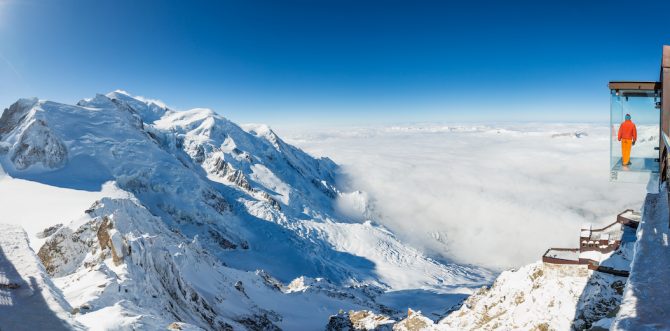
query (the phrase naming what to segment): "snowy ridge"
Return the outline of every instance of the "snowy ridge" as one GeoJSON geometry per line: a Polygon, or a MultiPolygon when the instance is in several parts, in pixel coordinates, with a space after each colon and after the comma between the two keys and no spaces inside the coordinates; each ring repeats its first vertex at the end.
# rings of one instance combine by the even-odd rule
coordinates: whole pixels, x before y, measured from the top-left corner
{"type": "Polygon", "coordinates": [[[619,304],[626,278],[588,270],[585,266],[555,265],[539,262],[519,268],[519,270],[503,272],[489,289],[483,289],[466,300],[461,308],[440,321],[437,326],[442,330],[544,329],[548,330],[568,330],[572,328],[580,329],[589,328],[596,322],[607,317],[619,304]]]}
{"type": "MultiPolygon", "coordinates": [[[[356,311],[342,312],[331,317],[328,326],[330,330],[343,330],[354,329],[363,323],[367,323],[367,329],[392,330],[539,330],[581,330],[593,328],[609,329],[621,301],[627,278],[606,273],[589,270],[586,265],[565,265],[537,262],[517,269],[502,272],[491,286],[486,286],[481,288],[465,300],[450,308],[436,324],[434,313],[408,310],[408,315],[401,318],[365,311],[356,311]]],[[[629,254],[632,250],[632,244],[628,243],[614,253],[618,258],[617,263],[630,264],[629,254]]],[[[655,308],[658,315],[662,308],[655,308]]]]}
{"type": "Polygon", "coordinates": [[[70,314],[71,308],[61,292],[52,282],[33,251],[29,248],[27,235],[19,226],[0,224],[0,287],[0,317],[2,329],[13,330],[42,330],[46,329],[55,330],[83,330],[82,324],[76,323],[70,314]]]}
{"type": "MultiPolygon", "coordinates": [[[[386,291],[420,289],[427,293],[462,296],[491,279],[490,272],[475,267],[438,263],[399,241],[394,234],[372,221],[362,222],[337,210],[337,197],[353,195],[336,187],[337,165],[327,158],[315,158],[283,141],[269,127],[260,125],[240,127],[207,108],[176,112],[159,102],[117,91],[69,105],[34,99],[20,100],[4,112],[0,120],[0,164],[11,180],[0,179],[1,184],[21,179],[39,183],[45,187],[101,193],[104,187],[115,187],[113,196],[93,199],[78,218],[61,219],[55,214],[49,226],[64,223],[40,232],[46,243],[39,249],[39,257],[71,306],[78,322],[95,329],[164,328],[170,324],[207,329],[321,329],[338,310],[369,310],[397,316],[405,306],[386,299],[386,291]]],[[[354,209],[365,210],[365,199],[353,199],[358,205],[354,209]]]]}

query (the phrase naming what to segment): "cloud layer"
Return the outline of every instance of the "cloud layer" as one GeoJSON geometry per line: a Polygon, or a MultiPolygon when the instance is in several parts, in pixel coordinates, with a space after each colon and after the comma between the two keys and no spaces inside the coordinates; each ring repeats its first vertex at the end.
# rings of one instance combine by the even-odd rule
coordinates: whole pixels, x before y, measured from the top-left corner
{"type": "Polygon", "coordinates": [[[404,239],[432,255],[463,263],[474,264],[496,269],[519,266],[539,259],[546,249],[552,246],[577,247],[579,226],[583,223],[605,224],[613,221],[617,213],[628,207],[638,209],[644,198],[645,184],[613,184],[608,181],[609,139],[607,126],[542,124],[517,126],[461,126],[419,125],[376,128],[351,128],[339,130],[290,132],[285,133],[288,141],[315,155],[328,156],[343,166],[350,187],[368,192],[376,220],[391,229],[404,239]],[[577,138],[575,132],[587,133],[577,138]]]}

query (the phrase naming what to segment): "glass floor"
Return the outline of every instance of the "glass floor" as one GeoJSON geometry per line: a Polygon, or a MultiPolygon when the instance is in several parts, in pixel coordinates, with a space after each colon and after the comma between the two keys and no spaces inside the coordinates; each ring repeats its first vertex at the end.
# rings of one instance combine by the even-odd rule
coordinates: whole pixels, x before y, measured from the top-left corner
{"type": "Polygon", "coordinates": [[[659,162],[656,161],[655,158],[641,158],[631,157],[630,161],[630,165],[624,166],[622,164],[622,159],[620,159],[613,165],[612,170],[617,171],[633,171],[654,172],[658,172],[659,166],[659,162]]]}

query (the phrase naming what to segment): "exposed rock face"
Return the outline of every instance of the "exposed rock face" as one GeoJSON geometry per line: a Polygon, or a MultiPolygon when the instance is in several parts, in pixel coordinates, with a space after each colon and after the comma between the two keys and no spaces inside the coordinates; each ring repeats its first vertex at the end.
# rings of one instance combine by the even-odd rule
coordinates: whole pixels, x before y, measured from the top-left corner
{"type": "Polygon", "coordinates": [[[252,189],[247,179],[243,173],[239,170],[235,169],[227,162],[226,162],[221,154],[215,154],[212,158],[208,159],[204,166],[207,171],[224,179],[235,184],[236,185],[241,188],[248,191],[252,190],[252,189]]]}
{"type": "MultiPolygon", "coordinates": [[[[74,230],[69,227],[63,227],[50,237],[40,251],[39,256],[49,273],[66,279],[83,277],[92,272],[103,274],[108,281],[99,286],[102,292],[100,298],[86,304],[93,309],[102,301],[123,298],[124,294],[140,291],[148,298],[162,306],[167,313],[165,317],[172,316],[196,325],[205,325],[212,330],[232,330],[241,325],[250,330],[278,330],[274,323],[281,318],[270,311],[256,310],[256,314],[246,314],[232,318],[223,318],[221,305],[225,298],[234,299],[227,289],[207,289],[218,293],[215,297],[193,285],[189,278],[189,270],[184,268],[186,264],[196,264],[198,269],[211,268],[206,274],[216,277],[222,266],[205,253],[196,243],[176,245],[180,236],[166,229],[147,211],[131,200],[114,200],[105,198],[92,206],[86,213],[91,219],[74,230]],[[109,264],[123,268],[115,271],[111,269],[109,264]]],[[[249,301],[241,281],[228,285],[244,300],[249,301]]],[[[171,324],[173,328],[186,327],[190,325],[171,324]]],[[[215,278],[216,282],[221,282],[221,278],[215,278]]]]}
{"type": "Polygon", "coordinates": [[[260,196],[264,199],[269,202],[272,207],[277,210],[281,210],[281,205],[265,191],[259,191],[260,196]]]}
{"type": "Polygon", "coordinates": [[[52,133],[44,119],[38,116],[27,116],[39,112],[35,108],[38,103],[38,99],[21,99],[9,107],[0,118],[0,140],[4,140],[0,146],[0,154],[9,153],[9,157],[16,169],[23,170],[38,164],[50,169],[61,167],[67,160],[68,155],[66,146],[56,135],[52,133]]]}
{"type": "Polygon", "coordinates": [[[39,234],[38,232],[36,235],[36,237],[42,239],[50,236],[63,226],[63,224],[59,223],[42,230],[39,234]]]}
{"type": "Polygon", "coordinates": [[[353,323],[349,317],[349,313],[340,312],[339,314],[330,316],[328,323],[325,329],[327,331],[351,331],[355,330],[353,323]]]}
{"type": "Polygon", "coordinates": [[[355,329],[370,330],[391,330],[391,326],[395,321],[385,316],[376,314],[370,311],[365,310],[361,311],[349,311],[349,317],[355,329]]]}
{"type": "Polygon", "coordinates": [[[64,144],[55,135],[51,133],[44,121],[36,120],[26,127],[20,134],[18,140],[12,148],[10,157],[16,168],[22,170],[39,163],[48,168],[57,168],[63,165],[67,159],[67,150],[64,144]]]}
{"type": "Polygon", "coordinates": [[[202,194],[203,200],[210,206],[219,213],[222,214],[227,211],[231,209],[227,201],[219,194],[213,191],[204,191],[202,194]]]}
{"type": "Polygon", "coordinates": [[[256,275],[260,277],[265,285],[270,288],[281,293],[283,288],[283,284],[279,281],[263,270],[258,270],[257,272],[256,270],[256,275]]]}
{"type": "Polygon", "coordinates": [[[420,331],[437,329],[434,322],[420,313],[409,309],[407,317],[397,322],[389,317],[366,310],[357,311],[341,312],[336,315],[331,316],[325,330],[334,331],[364,330],[387,331],[420,331]]]}
{"type": "Polygon", "coordinates": [[[85,255],[90,251],[96,252],[99,248],[99,241],[95,236],[99,222],[94,220],[79,228],[76,232],[66,227],[61,228],[46,241],[37,254],[49,275],[58,277],[68,274],[74,271],[84,260],[85,255]]]}
{"type": "MultiPolygon", "coordinates": [[[[44,265],[48,273],[53,276],[63,276],[72,272],[81,264],[92,266],[99,264],[110,256],[114,264],[119,265],[123,263],[123,259],[129,249],[120,233],[114,229],[112,220],[106,215],[90,220],[74,231],[67,227],[60,227],[45,243],[38,252],[38,256],[44,265]]],[[[99,202],[93,206],[102,207],[99,202]]]]}
{"type": "MultiPolygon", "coordinates": [[[[179,322],[172,322],[167,326],[167,330],[172,331],[203,331],[203,329],[193,325],[187,323],[179,322]]],[[[224,331],[233,331],[232,327],[228,328],[221,329],[224,331]]]]}
{"type": "Polygon", "coordinates": [[[18,124],[25,118],[28,113],[32,108],[38,101],[35,97],[34,99],[19,99],[16,103],[12,104],[9,108],[5,109],[0,118],[0,139],[11,131],[18,126],[18,124]]]}
{"type": "MultiPolygon", "coordinates": [[[[557,265],[538,262],[523,267],[517,270],[503,272],[491,287],[483,287],[466,299],[458,310],[454,311],[437,323],[421,314],[410,309],[406,318],[396,322],[386,317],[365,311],[352,311],[331,316],[327,330],[376,330],[380,327],[391,327],[395,331],[440,330],[448,331],[459,330],[580,330],[588,329],[600,330],[603,325],[607,325],[617,313],[626,279],[606,273],[590,271],[584,265],[557,265]]],[[[288,287],[301,285],[292,283],[288,287]]]]}
{"type": "MultiPolygon", "coordinates": [[[[257,196],[266,201],[276,210],[281,210],[280,204],[266,192],[256,188],[252,188],[247,178],[242,171],[233,168],[232,165],[224,160],[222,153],[217,153],[204,161],[203,167],[209,172],[235,185],[241,189],[254,195],[257,196]]],[[[197,153],[189,153],[197,156],[197,160],[205,160],[205,155],[200,153],[203,149],[200,145],[196,149],[197,153]]]]}
{"type": "Polygon", "coordinates": [[[69,313],[73,309],[64,297],[62,292],[57,288],[46,273],[28,243],[28,236],[20,226],[0,223],[0,329],[5,330],[53,330],[57,331],[86,330],[83,326],[75,321],[69,313]]]}
{"type": "Polygon", "coordinates": [[[118,232],[114,230],[112,221],[107,217],[103,217],[102,222],[98,228],[97,233],[96,233],[103,256],[101,257],[104,259],[105,250],[110,250],[113,261],[115,265],[120,265],[123,260],[125,243],[122,242],[123,240],[118,232]]]}
{"type": "Polygon", "coordinates": [[[415,331],[428,330],[434,326],[434,322],[428,318],[424,316],[419,312],[415,312],[410,309],[408,312],[408,317],[394,325],[393,328],[394,331],[415,331]]]}
{"type": "Polygon", "coordinates": [[[598,272],[592,272],[582,265],[557,265],[538,262],[521,268],[515,271],[504,271],[490,288],[483,288],[468,298],[459,310],[455,311],[439,322],[438,326],[448,330],[456,329],[461,330],[528,329],[543,330],[581,329],[588,328],[595,322],[605,317],[618,306],[621,300],[621,283],[625,282],[625,278],[598,272]]]}

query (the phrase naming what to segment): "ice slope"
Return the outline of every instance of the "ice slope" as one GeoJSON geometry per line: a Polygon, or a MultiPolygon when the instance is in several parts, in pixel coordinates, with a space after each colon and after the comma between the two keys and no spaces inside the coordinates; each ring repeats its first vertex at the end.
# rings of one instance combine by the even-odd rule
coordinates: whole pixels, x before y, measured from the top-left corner
{"type": "Polygon", "coordinates": [[[347,194],[336,187],[337,165],[325,158],[316,159],[283,141],[266,126],[248,126],[243,129],[208,109],[177,111],[118,90],[70,105],[34,99],[21,99],[0,116],[0,164],[7,173],[0,183],[31,183],[25,194],[37,196],[60,192],[88,192],[76,203],[81,212],[76,216],[52,208],[53,216],[39,226],[66,224],[46,232],[47,238],[38,255],[77,312],[77,319],[90,327],[130,329],[142,326],[161,327],[178,321],[206,329],[233,327],[303,329],[322,328],[328,316],[342,309],[369,309],[394,315],[405,309],[383,292],[409,290],[452,298],[488,282],[492,275],[488,271],[470,266],[438,263],[398,240],[393,233],[373,222],[360,222],[336,211],[334,204],[337,197],[347,194]],[[90,192],[88,207],[80,207],[90,192]]]}
{"type": "Polygon", "coordinates": [[[0,223],[0,328],[4,330],[63,330],[84,329],[81,325],[75,322],[70,314],[71,308],[59,289],[53,284],[34,252],[29,248],[27,234],[18,226],[0,223]]]}

